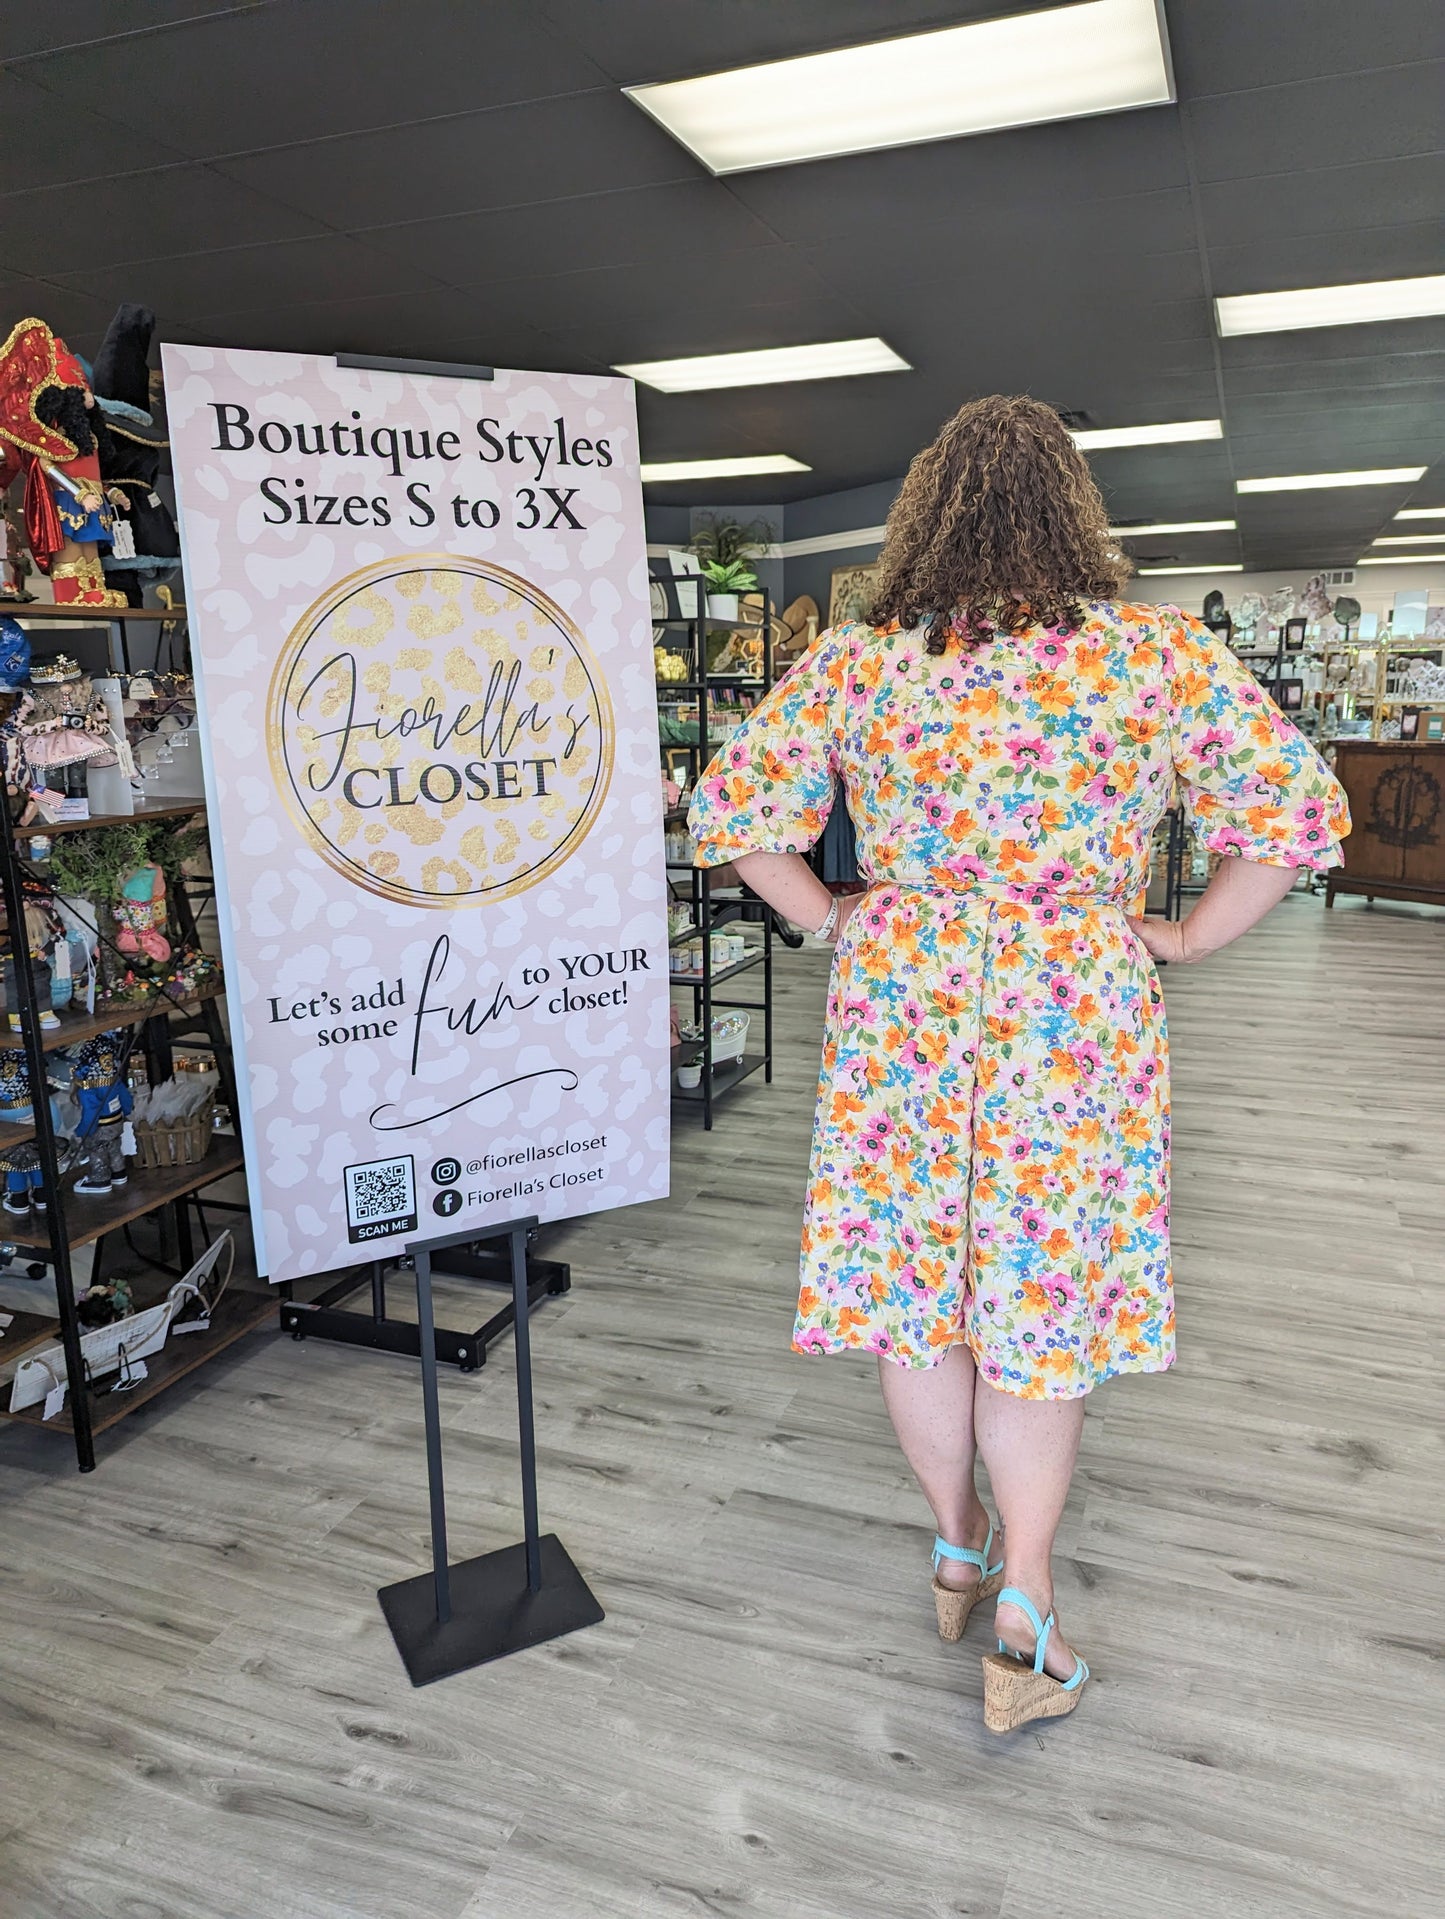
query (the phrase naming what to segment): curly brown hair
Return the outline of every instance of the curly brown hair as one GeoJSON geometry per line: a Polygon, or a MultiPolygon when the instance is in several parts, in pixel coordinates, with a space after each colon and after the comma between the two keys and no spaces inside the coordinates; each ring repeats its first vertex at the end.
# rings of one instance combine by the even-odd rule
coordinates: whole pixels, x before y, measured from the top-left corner
{"type": "Polygon", "coordinates": [[[998,630],[1015,632],[1035,623],[1076,628],[1082,621],[1081,601],[1115,598],[1133,569],[1110,535],[1104,502],[1087,463],[1055,409],[1026,396],[993,395],[966,402],[913,461],[888,518],[879,585],[870,616],[873,625],[927,626],[927,651],[942,654],[952,632],[967,642],[984,643],[998,630]]]}

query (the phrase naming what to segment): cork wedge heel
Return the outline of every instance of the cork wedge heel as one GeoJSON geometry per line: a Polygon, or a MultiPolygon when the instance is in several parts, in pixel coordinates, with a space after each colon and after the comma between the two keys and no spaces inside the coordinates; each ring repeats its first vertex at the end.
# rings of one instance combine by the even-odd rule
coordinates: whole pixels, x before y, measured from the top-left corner
{"type": "Polygon", "coordinates": [[[1076,1671],[1064,1682],[1043,1670],[1048,1639],[1057,1622],[1052,1612],[1043,1620],[1032,1602],[1015,1587],[1004,1587],[998,1594],[999,1603],[1014,1604],[1028,1616],[1037,1636],[1032,1666],[1000,1640],[998,1653],[983,1656],[984,1718],[987,1729],[998,1734],[1010,1732],[1034,1720],[1065,1715],[1075,1711],[1090,1673],[1084,1661],[1076,1656],[1076,1671]]]}
{"type": "Polygon", "coordinates": [[[932,1555],[934,1574],[932,1589],[936,1611],[939,1637],[952,1644],[962,1638],[971,1612],[979,1601],[996,1593],[1001,1583],[1003,1565],[1002,1558],[994,1565],[988,1564],[994,1536],[994,1530],[991,1524],[982,1550],[952,1546],[936,1535],[932,1555]],[[943,1560],[974,1565],[979,1569],[979,1580],[966,1588],[954,1588],[943,1584],[936,1575],[943,1560]]]}

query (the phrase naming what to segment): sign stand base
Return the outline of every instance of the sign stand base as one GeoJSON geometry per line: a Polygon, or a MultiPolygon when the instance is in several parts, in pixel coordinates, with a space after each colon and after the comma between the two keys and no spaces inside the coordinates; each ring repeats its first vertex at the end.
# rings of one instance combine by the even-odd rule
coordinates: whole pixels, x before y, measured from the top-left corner
{"type": "Polygon", "coordinates": [[[520,1452],[525,1536],[523,1542],[452,1566],[448,1559],[432,1284],[433,1256],[478,1240],[475,1227],[441,1240],[413,1243],[406,1248],[415,1268],[432,1540],[433,1571],[380,1589],[377,1596],[413,1685],[424,1685],[603,1620],[604,1612],[556,1536],[540,1537],[538,1520],[526,1244],[538,1221],[532,1217],[493,1229],[485,1237],[508,1240],[512,1276],[520,1452]]]}
{"type": "Polygon", "coordinates": [[[381,1589],[377,1595],[413,1686],[418,1687],[602,1621],[605,1614],[555,1533],[540,1539],[540,1588],[533,1593],[527,1582],[525,1541],[454,1565],[448,1568],[452,1616],[445,1624],[438,1619],[434,1575],[425,1573],[381,1589]]]}

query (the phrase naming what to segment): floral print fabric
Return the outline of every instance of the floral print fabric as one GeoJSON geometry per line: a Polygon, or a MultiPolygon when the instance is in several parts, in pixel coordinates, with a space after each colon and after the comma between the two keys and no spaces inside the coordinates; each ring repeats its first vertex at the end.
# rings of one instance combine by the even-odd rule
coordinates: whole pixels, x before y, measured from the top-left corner
{"type": "Polygon", "coordinates": [[[1163,1370],[1175,1355],[1168,1230],[1168,1041],[1154,965],[1127,923],[1147,884],[1153,830],[1177,790],[1206,846],[1257,860],[1322,870],[1336,863],[1349,820],[1342,791],[1324,764],[1222,643],[1175,608],[1094,604],[1078,632],[1038,628],[930,657],[918,632],[851,625],[829,631],[769,694],[701,777],[690,816],[701,865],[753,851],[805,851],[820,835],[841,779],[870,889],[839,941],[832,975],[806,1208],[795,1346],[805,1353],[865,1349],[910,1366],[934,1365],[961,1340],[996,1387],[1027,1397],[1076,1397],[1115,1372],[1163,1370]]]}

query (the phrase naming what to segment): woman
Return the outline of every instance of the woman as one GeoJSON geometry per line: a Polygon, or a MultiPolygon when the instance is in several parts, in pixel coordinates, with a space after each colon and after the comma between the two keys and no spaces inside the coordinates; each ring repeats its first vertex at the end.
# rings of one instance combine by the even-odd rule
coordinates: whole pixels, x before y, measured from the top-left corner
{"type": "Polygon", "coordinates": [[[1331,867],[1349,823],[1341,790],[1318,756],[1215,637],[1176,609],[1118,602],[1127,573],[1090,471],[1056,413],[1029,399],[994,397],[967,403],[913,463],[889,520],[873,621],[830,630],[768,696],[702,776],[690,816],[700,864],[728,862],[782,915],[836,943],[805,1217],[796,1346],[802,1353],[875,1352],[892,1425],[937,1520],[933,1586],[941,1634],[958,1639],[975,1602],[996,1592],[999,1653],[985,1658],[985,1720],[995,1731],[1074,1709],[1088,1673],[1054,1622],[1051,1553],[1076,1458],[1086,1393],[1116,1373],[1165,1370],[1175,1357],[1167,1222],[1168,1103],[1165,1014],[1152,958],[1193,963],[1244,933],[1288,891],[1300,870],[1331,867]],[[1178,790],[1205,845],[1227,857],[1183,924],[1133,918],[1146,888],[1154,827],[1178,790]],[[802,857],[826,822],[836,777],[844,783],[869,888],[859,901],[836,904],[802,857]],[[986,1463],[1003,1533],[1000,1549],[973,1483],[976,1446],[986,1463]]]}

